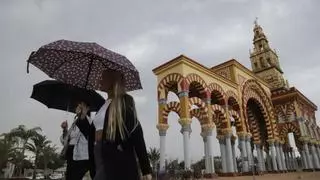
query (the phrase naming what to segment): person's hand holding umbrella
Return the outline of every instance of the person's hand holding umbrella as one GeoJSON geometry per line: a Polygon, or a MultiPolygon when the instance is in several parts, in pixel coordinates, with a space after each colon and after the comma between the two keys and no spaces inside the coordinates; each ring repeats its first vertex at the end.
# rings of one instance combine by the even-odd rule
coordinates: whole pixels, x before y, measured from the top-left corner
{"type": "Polygon", "coordinates": [[[63,137],[65,137],[66,133],[67,135],[68,127],[68,123],[66,119],[65,122],[64,120],[61,124],[61,127],[63,131],[63,137]]]}
{"type": "Polygon", "coordinates": [[[61,123],[61,127],[63,130],[67,130],[68,128],[68,124],[66,120],[61,123]]]}

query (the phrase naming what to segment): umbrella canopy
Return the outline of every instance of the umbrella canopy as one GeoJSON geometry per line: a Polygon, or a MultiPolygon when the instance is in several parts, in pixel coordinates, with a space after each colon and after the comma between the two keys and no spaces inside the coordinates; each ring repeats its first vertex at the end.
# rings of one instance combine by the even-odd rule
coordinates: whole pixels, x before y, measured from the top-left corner
{"type": "Polygon", "coordinates": [[[31,97],[32,98],[44,104],[49,108],[57,109],[71,112],[75,112],[77,105],[81,102],[85,102],[90,108],[90,112],[98,111],[103,104],[105,103],[105,99],[103,97],[93,90],[88,90],[81,88],[76,87],[66,84],[53,80],[46,80],[34,85],[31,97]]]}
{"type": "Polygon", "coordinates": [[[36,52],[32,52],[28,60],[28,64],[31,63],[45,73],[50,77],[62,82],[83,88],[90,89],[100,89],[99,81],[104,70],[113,70],[121,72],[124,76],[125,82],[125,86],[127,91],[142,89],[142,86],[140,80],[139,73],[132,63],[124,56],[107,49],[95,43],[85,42],[79,42],[64,40],[59,40],[43,46],[36,52]]]}

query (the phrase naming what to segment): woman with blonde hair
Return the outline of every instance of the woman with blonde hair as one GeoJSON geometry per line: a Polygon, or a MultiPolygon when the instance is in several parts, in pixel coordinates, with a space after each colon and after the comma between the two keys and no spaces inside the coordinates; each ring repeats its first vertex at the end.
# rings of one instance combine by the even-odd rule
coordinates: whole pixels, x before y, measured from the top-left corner
{"type": "Polygon", "coordinates": [[[95,146],[96,172],[95,180],[136,180],[141,179],[139,171],[140,173],[141,171],[143,179],[151,179],[151,171],[150,162],[148,158],[142,128],[138,120],[134,101],[133,97],[127,94],[125,88],[125,81],[123,75],[119,72],[111,70],[103,71],[101,82],[100,80],[101,90],[102,90],[108,93],[108,99],[98,112],[93,120],[96,130],[95,138],[96,142],[95,146]]]}

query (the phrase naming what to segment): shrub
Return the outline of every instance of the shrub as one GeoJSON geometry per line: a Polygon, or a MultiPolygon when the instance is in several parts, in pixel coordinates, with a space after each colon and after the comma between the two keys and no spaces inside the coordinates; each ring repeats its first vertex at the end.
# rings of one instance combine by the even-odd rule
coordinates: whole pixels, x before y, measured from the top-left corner
{"type": "Polygon", "coordinates": [[[185,172],[184,170],[182,175],[183,179],[193,178],[192,177],[192,172],[190,170],[186,170],[185,172]]]}

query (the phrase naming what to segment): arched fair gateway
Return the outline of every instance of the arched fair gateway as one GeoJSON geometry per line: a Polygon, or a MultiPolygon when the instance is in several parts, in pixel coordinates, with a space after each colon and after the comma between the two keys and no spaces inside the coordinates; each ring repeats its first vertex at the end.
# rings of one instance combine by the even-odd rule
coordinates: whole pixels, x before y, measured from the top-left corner
{"type": "Polygon", "coordinates": [[[257,164],[257,170],[261,172],[285,172],[295,170],[299,168],[307,169],[320,169],[320,131],[315,119],[316,106],[294,87],[290,88],[284,78],[276,53],[270,48],[261,26],[255,23],[254,32],[254,49],[250,55],[252,66],[252,71],[248,69],[233,59],[213,67],[208,68],[185,56],[181,55],[153,70],[158,80],[158,127],[160,138],[160,170],[165,171],[166,133],[169,127],[168,122],[168,113],[173,112],[178,114],[183,140],[185,169],[190,169],[191,165],[190,158],[190,136],[197,134],[192,134],[191,127],[192,119],[196,119],[200,122],[201,128],[200,134],[203,138],[206,173],[210,174],[221,173],[226,175],[245,174],[251,172],[253,164],[257,164]],[[221,156],[221,169],[215,169],[213,156],[221,156]],[[218,141],[221,154],[213,154],[213,141],[218,141]],[[235,148],[239,148],[241,155],[240,170],[236,161],[235,148]],[[169,91],[176,94],[179,98],[178,102],[167,99],[169,91]],[[295,141],[296,147],[291,147],[290,141],[295,141]],[[301,163],[298,162],[296,156],[300,156],[301,163]],[[217,139],[212,139],[215,132],[217,139]],[[293,133],[292,139],[287,135],[293,133]],[[237,138],[239,144],[234,144],[237,138]],[[232,128],[236,129],[235,133],[232,128]]]}

